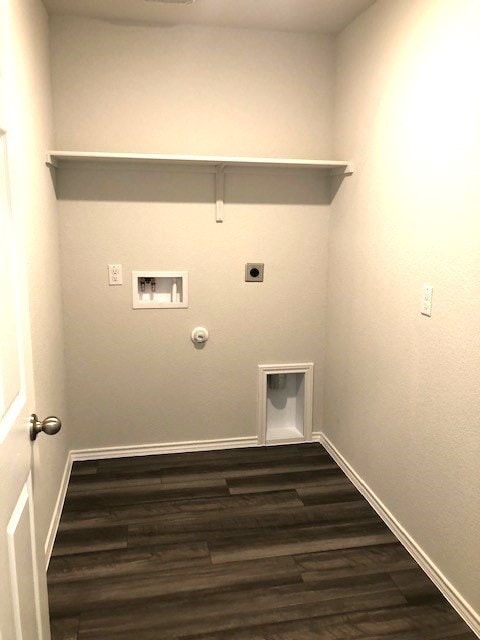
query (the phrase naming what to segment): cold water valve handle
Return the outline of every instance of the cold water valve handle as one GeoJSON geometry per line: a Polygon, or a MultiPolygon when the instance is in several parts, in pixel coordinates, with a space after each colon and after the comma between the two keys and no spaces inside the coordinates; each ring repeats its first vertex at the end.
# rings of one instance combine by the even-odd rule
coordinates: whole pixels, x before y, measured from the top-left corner
{"type": "Polygon", "coordinates": [[[196,344],[201,344],[206,343],[209,337],[209,333],[207,329],[203,327],[197,327],[192,331],[191,336],[191,340],[196,344]]]}

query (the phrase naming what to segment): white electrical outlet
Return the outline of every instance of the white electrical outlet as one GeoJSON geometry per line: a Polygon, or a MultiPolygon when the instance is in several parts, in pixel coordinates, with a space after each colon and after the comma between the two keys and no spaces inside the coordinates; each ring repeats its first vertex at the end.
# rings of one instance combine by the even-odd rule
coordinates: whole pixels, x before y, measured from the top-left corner
{"type": "Polygon", "coordinates": [[[122,265],[118,264],[109,264],[108,266],[109,286],[121,285],[123,284],[122,265]]]}
{"type": "Polygon", "coordinates": [[[425,315],[430,317],[432,313],[432,304],[433,286],[429,285],[423,285],[423,291],[421,309],[421,315],[425,315]]]}

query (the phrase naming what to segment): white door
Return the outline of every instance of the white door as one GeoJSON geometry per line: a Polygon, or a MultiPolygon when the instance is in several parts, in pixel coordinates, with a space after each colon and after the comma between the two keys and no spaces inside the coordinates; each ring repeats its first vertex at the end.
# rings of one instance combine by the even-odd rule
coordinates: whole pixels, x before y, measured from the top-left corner
{"type": "MultiPolygon", "coordinates": [[[[1,50],[0,59],[0,640],[49,640],[49,633],[44,562],[39,572],[32,494],[32,446],[29,431],[29,419],[34,407],[27,291],[25,273],[25,258],[22,254],[21,223],[10,195],[8,169],[8,54],[5,43],[5,33],[0,32],[1,50]]],[[[0,0],[0,29],[6,25],[5,1],[0,0]]]]}

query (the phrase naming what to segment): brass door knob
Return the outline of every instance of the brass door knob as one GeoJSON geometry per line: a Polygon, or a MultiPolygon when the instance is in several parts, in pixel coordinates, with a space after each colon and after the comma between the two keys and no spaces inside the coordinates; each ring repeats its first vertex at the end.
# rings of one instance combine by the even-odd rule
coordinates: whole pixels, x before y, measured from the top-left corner
{"type": "Polygon", "coordinates": [[[36,415],[37,414],[32,414],[30,421],[30,440],[35,441],[39,433],[43,432],[48,435],[54,435],[60,431],[62,425],[61,421],[58,417],[54,416],[47,416],[44,420],[40,421],[36,415]]]}

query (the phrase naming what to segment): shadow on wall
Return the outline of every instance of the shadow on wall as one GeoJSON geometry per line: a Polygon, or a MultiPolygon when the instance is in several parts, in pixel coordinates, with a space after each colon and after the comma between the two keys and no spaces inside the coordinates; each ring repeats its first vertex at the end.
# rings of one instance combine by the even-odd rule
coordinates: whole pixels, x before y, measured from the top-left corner
{"type": "MultiPolygon", "coordinates": [[[[123,167],[92,164],[87,167],[73,167],[58,169],[55,184],[57,199],[69,201],[145,202],[197,203],[215,203],[215,175],[212,173],[193,171],[123,167]]],[[[300,171],[282,170],[258,170],[254,173],[240,170],[225,176],[225,202],[234,204],[329,205],[338,187],[331,189],[330,178],[314,171],[304,170],[300,171]]]]}

